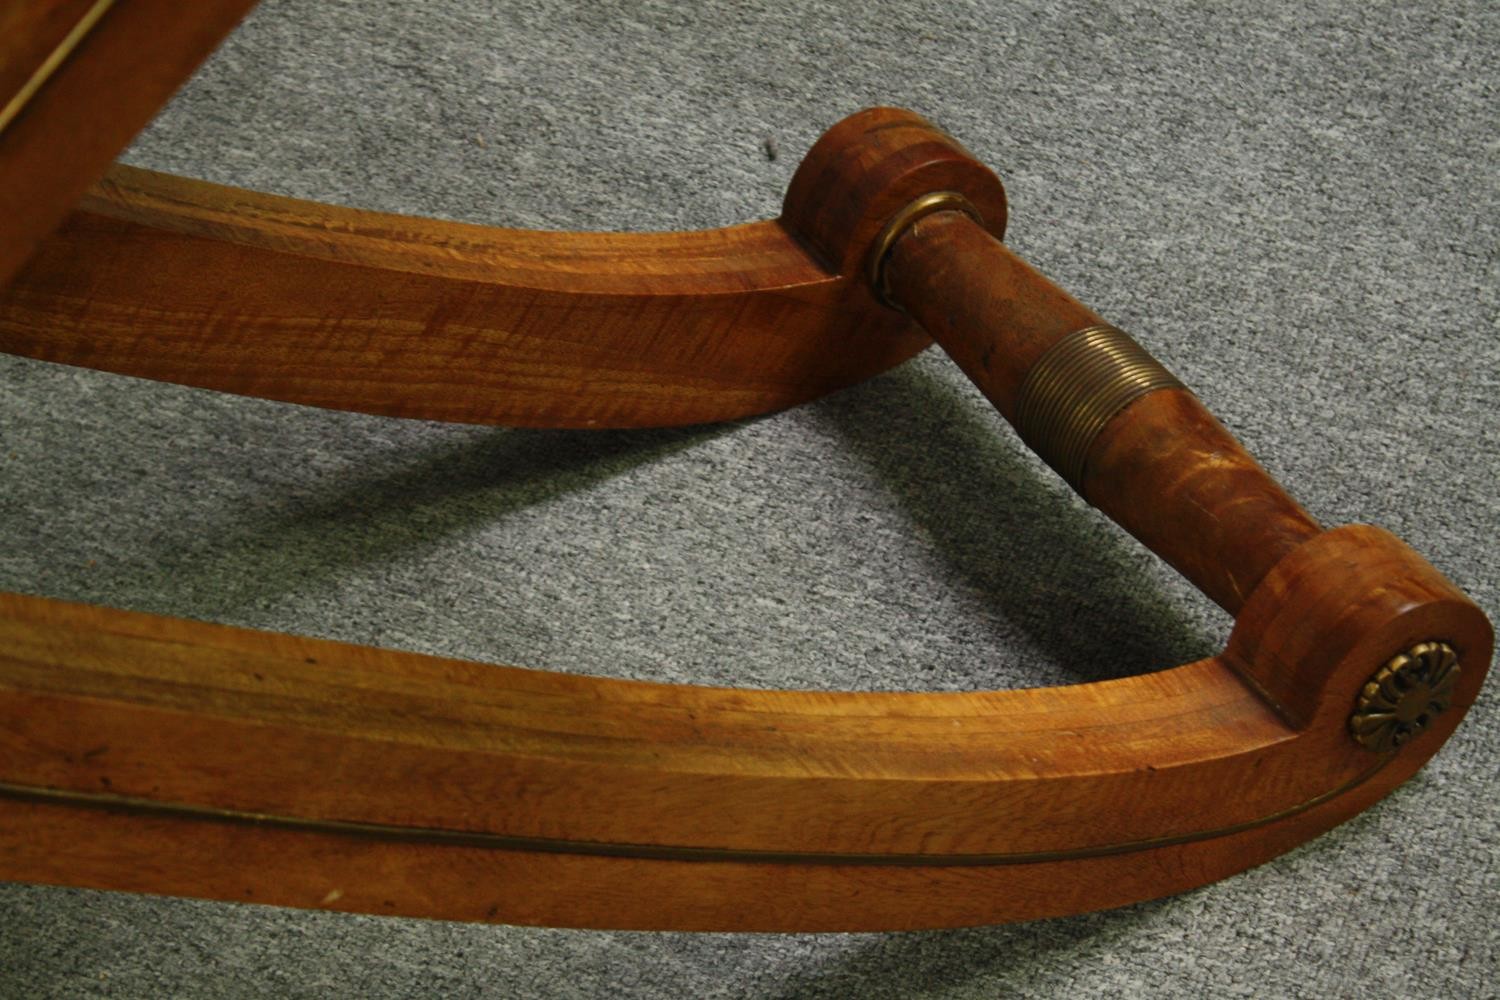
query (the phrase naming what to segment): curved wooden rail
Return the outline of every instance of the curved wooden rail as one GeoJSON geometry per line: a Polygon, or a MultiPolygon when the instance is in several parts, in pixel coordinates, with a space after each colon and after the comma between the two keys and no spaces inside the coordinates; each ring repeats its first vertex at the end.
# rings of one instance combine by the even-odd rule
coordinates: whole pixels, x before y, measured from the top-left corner
{"type": "Polygon", "coordinates": [[[0,305],[0,350],[30,357],[273,399],[390,415],[477,423],[589,428],[675,425],[731,419],[789,407],[865,379],[908,358],[930,342],[905,317],[877,305],[861,281],[830,273],[777,221],[685,233],[557,233],[508,230],[338,208],[116,166],[20,270],[0,305]]]}
{"type": "Polygon", "coordinates": [[[1341,703],[1324,725],[1293,729],[1242,680],[1244,671],[1276,663],[1299,638],[1318,631],[1309,662],[1330,665],[1349,694],[1378,651],[1440,626],[1470,663],[1488,662],[1490,640],[1483,616],[1388,534],[1360,528],[1331,532],[1294,553],[1252,599],[1225,655],[1156,674],[1067,688],[961,694],[809,693],[675,687],[495,667],[7,595],[0,602],[1,873],[5,878],[368,912],[567,926],[763,930],[881,929],[963,925],[1068,914],[1177,892],[1259,864],[1362,810],[1411,774],[1447,737],[1476,693],[1484,671],[1466,671],[1452,710],[1398,754],[1371,755],[1348,739],[1341,703]],[[1342,581],[1370,593],[1324,634],[1314,611],[1336,564],[1342,581]],[[1395,567],[1400,600],[1383,594],[1395,567]]]}
{"type": "Polygon", "coordinates": [[[1320,529],[1159,364],[1003,247],[1004,189],[956,143],[911,113],[876,108],[835,125],[800,166],[779,222],[703,234],[618,237],[521,236],[322,209],[128,172],[117,175],[30,265],[0,305],[2,346],[38,356],[307,402],[462,419],[579,423],[673,422],[779,404],[888,363],[920,343],[878,294],[920,321],[1069,481],[1237,616],[1222,655],[1151,675],[1067,688],[963,694],[810,693],[671,687],[494,667],[10,595],[0,595],[0,877],[382,913],[593,927],[800,930],[942,927],[1076,913],[1184,890],[1264,861],[1363,809],[1416,770],[1445,741],[1477,694],[1492,656],[1491,626],[1476,606],[1398,539],[1375,528],[1320,529]],[[618,329],[651,362],[634,369],[599,328],[618,329]],[[625,266],[618,248],[651,243],[663,257],[625,266]],[[833,314],[843,306],[878,319],[858,335],[833,314]],[[712,316],[728,301],[724,322],[675,326],[664,316],[712,316]],[[417,392],[399,374],[418,370],[431,380],[417,392]],[[761,325],[802,315],[795,330],[761,325]]]}

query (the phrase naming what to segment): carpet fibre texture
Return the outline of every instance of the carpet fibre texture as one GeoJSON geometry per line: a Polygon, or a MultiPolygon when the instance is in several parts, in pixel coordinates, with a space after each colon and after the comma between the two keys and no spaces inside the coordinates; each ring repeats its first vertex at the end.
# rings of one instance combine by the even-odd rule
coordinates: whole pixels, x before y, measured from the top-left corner
{"type": "MultiPolygon", "coordinates": [[[[908,105],[950,130],[1007,182],[1013,247],[1162,357],[1323,524],[1374,522],[1399,534],[1495,615],[1500,611],[1500,268],[1500,5],[1473,3],[835,3],[287,2],[258,8],[124,156],[131,163],[304,198],[506,226],[627,230],[710,227],[774,215],[794,166],[821,130],[863,105],[908,105]]],[[[1229,619],[1073,495],[1024,448],[945,357],[932,350],[894,372],[811,406],[729,426],[622,433],[519,431],[396,421],[246,399],[0,357],[0,589],[453,656],[620,677],[764,687],[960,690],[1073,683],[1153,670],[1215,652],[1229,619]]],[[[1075,918],[950,932],[794,936],[594,932],[447,924],[0,884],[0,997],[924,997],[1494,997],[1500,987],[1500,695],[1493,680],[1456,736],[1418,777],[1357,819],[1257,870],[1183,896],[1075,918]]]]}

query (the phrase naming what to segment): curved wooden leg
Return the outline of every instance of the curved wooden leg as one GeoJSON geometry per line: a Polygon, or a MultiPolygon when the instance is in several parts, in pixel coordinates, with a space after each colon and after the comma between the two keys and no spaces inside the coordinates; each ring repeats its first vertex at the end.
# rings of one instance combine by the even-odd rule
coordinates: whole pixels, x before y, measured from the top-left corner
{"type": "Polygon", "coordinates": [[[563,233],[510,230],[355,210],[244,191],[117,165],[42,244],[0,297],[0,351],[158,380],[323,407],[444,421],[540,427],[612,428],[679,425],[734,419],[796,405],[864,380],[911,357],[930,343],[908,318],[873,303],[859,278],[828,272],[781,224],[766,221],[714,230],[665,233],[563,233]]]}
{"type": "Polygon", "coordinates": [[[867,308],[881,295],[925,325],[1019,429],[1080,490],[1237,616],[1229,646],[1220,656],[1148,675],[1065,688],[952,694],[813,693],[674,687],[497,667],[0,594],[0,877],[368,912],[574,926],[810,930],[951,926],[1073,913],[1181,891],[1261,862],[1355,814],[1405,779],[1443,744],[1476,696],[1492,656],[1492,629],[1478,608],[1400,540],[1374,527],[1318,528],[1159,365],[1003,247],[1004,196],[998,181],[949,138],[912,114],[879,108],[839,123],[813,150],[794,179],[780,226],[867,308]]]}

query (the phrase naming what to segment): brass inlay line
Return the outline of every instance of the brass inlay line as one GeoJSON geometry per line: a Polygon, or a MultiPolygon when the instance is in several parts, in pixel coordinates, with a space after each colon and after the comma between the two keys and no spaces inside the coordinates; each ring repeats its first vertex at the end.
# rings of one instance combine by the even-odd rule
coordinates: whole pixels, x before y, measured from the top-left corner
{"type": "Polygon", "coordinates": [[[1096,325],[1073,332],[1052,345],[1030,369],[1018,393],[1015,425],[1022,439],[1080,493],[1090,446],[1108,423],[1129,404],[1147,393],[1163,388],[1184,388],[1182,383],[1127,334],[1111,325],[1096,325]]]}
{"type": "Polygon", "coordinates": [[[115,0],[96,0],[92,7],[86,12],[10,100],[0,111],[0,134],[6,129],[58,68],[76,48],[114,4],[115,0]]]}
{"type": "Polygon", "coordinates": [[[1311,810],[1357,787],[1380,771],[1394,756],[1386,755],[1365,771],[1332,790],[1268,816],[1205,831],[1065,850],[978,854],[887,854],[743,849],[582,841],[374,823],[284,816],[99,793],[0,782],[0,798],[148,816],[249,825],[303,833],[340,835],[378,841],[514,851],[672,861],[915,867],[969,867],[1053,862],[1109,856],[1178,845],[1246,832],[1311,810]]]}

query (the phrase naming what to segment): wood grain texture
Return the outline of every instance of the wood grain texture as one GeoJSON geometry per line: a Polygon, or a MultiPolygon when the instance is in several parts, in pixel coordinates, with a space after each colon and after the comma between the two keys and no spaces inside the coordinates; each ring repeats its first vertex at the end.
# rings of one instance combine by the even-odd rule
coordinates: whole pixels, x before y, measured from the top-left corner
{"type": "Polygon", "coordinates": [[[908,358],[929,342],[907,319],[874,303],[859,281],[829,273],[776,221],[684,233],[564,233],[506,230],[352,210],[243,191],[117,166],[0,295],[0,350],[46,360],[280,400],[397,416],[525,426],[626,427],[677,425],[736,418],[791,406],[865,379],[908,358]]]}
{"type": "Polygon", "coordinates": [[[0,600],[0,782],[105,798],[67,805],[0,795],[0,877],[412,915],[580,926],[793,929],[945,926],[1076,912],[1182,890],[1259,862],[1361,809],[1413,771],[1444,742],[1476,695],[1491,654],[1485,619],[1413,554],[1364,529],[1339,529],[1309,543],[1245,608],[1255,641],[1237,635],[1226,656],[1150,675],[1066,688],[957,694],[752,691],[654,685],[489,666],[9,595],[0,600]],[[1460,645],[1466,668],[1453,708],[1397,754],[1380,756],[1356,746],[1343,725],[1358,686],[1411,630],[1447,635],[1460,645]],[[1269,688],[1297,652],[1336,662],[1291,665],[1298,683],[1323,670],[1325,712],[1290,720],[1255,692],[1269,688]],[[157,815],[129,803],[191,808],[197,815],[157,815]],[[317,829],[318,822],[379,827],[376,832],[317,829]],[[1362,561],[1368,568],[1339,585],[1339,568],[1362,561]],[[1307,586],[1354,600],[1307,600],[1307,586]]]}
{"type": "Polygon", "coordinates": [[[493,667],[12,596],[3,599],[4,780],[275,814],[592,842],[776,852],[957,855],[1090,848],[1191,833],[1252,819],[1319,795],[1353,776],[1345,767],[1308,771],[1288,744],[1292,732],[1216,661],[1104,685],[967,695],[779,692],[652,685],[493,667]],[[1204,775],[1240,765],[1282,770],[1277,794],[1224,806],[1198,801],[1204,775]],[[1146,814],[1132,807],[1143,795],[1166,796],[1176,805],[1146,814]]]}
{"type": "Polygon", "coordinates": [[[1298,728],[1334,730],[1345,722],[1354,693],[1372,676],[1369,667],[1424,641],[1444,641],[1456,649],[1470,699],[1475,696],[1493,657],[1493,627],[1479,607],[1406,544],[1387,531],[1369,526],[1350,526],[1325,533],[1293,550],[1270,570],[1238,616],[1225,656],[1282,717],[1298,728]]]}
{"type": "Polygon", "coordinates": [[[814,144],[795,172],[783,202],[782,221],[806,243],[830,269],[846,275],[864,276],[873,242],[888,220],[919,196],[937,191],[952,191],[966,197],[995,239],[1003,237],[1008,218],[1007,200],[1000,180],[952,137],[917,114],[900,108],[878,107],[862,110],[836,123],[814,144]]]}
{"type": "Polygon", "coordinates": [[[1025,262],[997,238],[959,213],[947,212],[923,217],[894,244],[887,261],[886,278],[893,298],[933,337],[1008,421],[1015,421],[1017,396],[1025,377],[1045,351],[1071,332],[1103,322],[1099,316],[1025,262]]]}
{"type": "MultiPolygon", "coordinates": [[[[1318,529],[1188,395],[1171,389],[1132,402],[1096,440],[1085,493],[1239,616],[1223,655],[1144,676],[1065,688],[952,694],[762,691],[652,685],[500,667],[0,594],[0,877],[379,913],[576,926],[810,930],[951,926],[1073,913],[1180,891],[1255,865],[1352,815],[1404,780],[1444,743],[1477,695],[1493,651],[1485,616],[1414,552],[1375,528],[1318,529]],[[1391,656],[1427,639],[1451,642],[1464,663],[1450,709],[1397,752],[1373,754],[1352,739],[1347,724],[1361,686],[1391,656]]],[[[1025,373],[1057,338],[1098,318],[1003,248],[1004,192],[957,144],[910,113],[875,108],[831,129],[797,173],[781,221],[687,235],[519,234],[315,206],[120,169],[30,264],[0,310],[4,346],[37,357],[330,406],[451,419],[595,426],[685,422],[792,403],[892,363],[924,342],[900,313],[878,308],[862,279],[872,238],[924,186],[958,190],[983,210],[989,231],[956,213],[917,222],[890,254],[891,288],[1008,416],[1025,373]]]]}
{"type": "Polygon", "coordinates": [[[1084,489],[1086,498],[1196,584],[1207,596],[1234,615],[1268,572],[1297,547],[1322,530],[1190,391],[1171,389],[1154,392],[1134,402],[1104,429],[1090,451],[1084,489]]]}
{"type": "MultiPolygon", "coordinates": [[[[126,144],[252,6],[255,0],[198,0],[190,4],[158,0],[131,0],[112,5],[0,134],[0,284],[0,288],[60,221],[126,144]]],[[[0,107],[13,95],[86,11],[83,4],[6,0],[0,3],[0,96],[0,107]]]]}
{"type": "MultiPolygon", "coordinates": [[[[1106,425],[1089,450],[1081,493],[1180,572],[1233,615],[1271,567],[1321,530],[1190,392],[1163,389],[1130,403],[1106,425]]],[[[919,220],[893,247],[886,272],[892,295],[948,352],[1005,417],[1015,423],[1018,397],[1027,376],[1047,351],[1070,333],[1101,323],[1099,316],[1047,279],[965,215],[948,211],[919,220]]]]}
{"type": "Polygon", "coordinates": [[[350,837],[28,804],[6,804],[16,836],[0,828],[0,870],[29,881],[373,914],[405,914],[478,922],[648,930],[731,931],[876,931],[992,924],[1086,912],[1176,893],[1232,875],[1275,857],[1373,804],[1407,775],[1392,769],[1316,809],[1248,831],[1187,845],[1072,861],[948,868],[645,860],[413,845],[350,837]]]}

